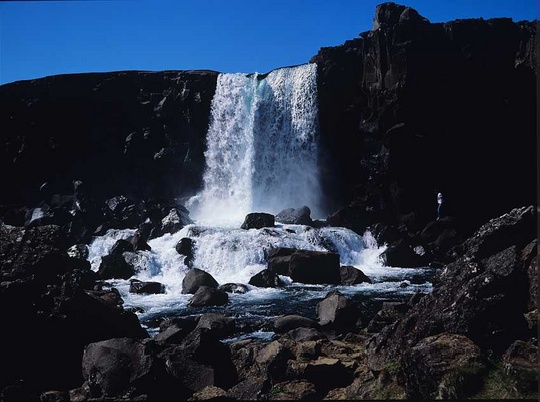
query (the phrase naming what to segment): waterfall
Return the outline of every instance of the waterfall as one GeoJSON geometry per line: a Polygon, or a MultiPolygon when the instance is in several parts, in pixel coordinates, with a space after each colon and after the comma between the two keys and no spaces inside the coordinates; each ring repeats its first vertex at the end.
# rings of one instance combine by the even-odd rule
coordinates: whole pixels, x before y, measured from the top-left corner
{"type": "Polygon", "coordinates": [[[241,221],[247,213],[256,211],[276,213],[285,208],[309,205],[315,216],[320,210],[320,193],[317,156],[318,122],[316,70],[316,64],[308,64],[299,66],[274,70],[267,75],[219,74],[215,95],[212,102],[210,123],[207,135],[206,168],[203,179],[204,185],[203,191],[187,204],[196,219],[210,222],[227,221],[241,221]]]}

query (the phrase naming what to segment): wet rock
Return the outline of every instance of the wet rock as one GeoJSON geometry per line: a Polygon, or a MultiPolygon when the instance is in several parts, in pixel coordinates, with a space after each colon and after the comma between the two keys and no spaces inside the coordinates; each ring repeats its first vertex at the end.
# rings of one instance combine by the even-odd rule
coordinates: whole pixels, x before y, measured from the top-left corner
{"type": "Polygon", "coordinates": [[[355,267],[351,266],[341,266],[340,269],[341,284],[344,285],[349,286],[362,283],[372,283],[371,279],[364,274],[361,270],[355,267]]]}
{"type": "Polygon", "coordinates": [[[218,282],[208,273],[204,271],[197,268],[191,268],[186,274],[183,280],[182,285],[182,294],[195,294],[200,286],[204,286],[214,288],[218,288],[218,282]]]}
{"type": "Polygon", "coordinates": [[[127,240],[122,239],[118,239],[114,244],[109,252],[109,255],[120,255],[124,253],[125,252],[133,252],[134,248],[132,244],[127,240]]]}
{"type": "Polygon", "coordinates": [[[42,393],[40,396],[40,402],[70,402],[70,398],[69,393],[60,391],[49,391],[42,393]]]}
{"type": "Polygon", "coordinates": [[[194,251],[195,243],[193,239],[187,238],[183,238],[176,244],[175,248],[178,253],[187,257],[184,260],[184,264],[191,268],[194,257],[194,251]]]}
{"type": "Polygon", "coordinates": [[[248,288],[246,285],[237,283],[228,283],[221,285],[217,288],[228,293],[232,293],[243,294],[247,292],[248,292],[248,288]]]}
{"type": "Polygon", "coordinates": [[[134,235],[133,235],[126,239],[128,241],[132,244],[133,248],[133,251],[151,251],[151,248],[145,240],[144,236],[137,230],[134,235]]]}
{"type": "Polygon", "coordinates": [[[145,282],[136,280],[132,280],[130,283],[129,293],[148,294],[158,294],[165,293],[165,289],[164,285],[158,282],[145,282]]]}
{"type": "Polygon", "coordinates": [[[339,284],[341,281],[339,259],[339,254],[323,252],[303,250],[299,250],[292,254],[289,266],[290,277],[293,281],[308,284],[339,284]]]}
{"type": "Polygon", "coordinates": [[[394,245],[388,247],[380,256],[385,265],[392,267],[401,267],[408,268],[423,267],[427,266],[427,261],[419,255],[409,246],[400,240],[394,245]]]}
{"type": "Polygon", "coordinates": [[[293,253],[297,251],[297,249],[280,247],[269,250],[267,258],[268,264],[268,270],[276,274],[281,275],[290,276],[289,268],[290,260],[293,253]]]}
{"type": "Polygon", "coordinates": [[[326,339],[326,336],[313,327],[301,327],[290,330],[288,333],[292,339],[298,342],[305,341],[315,341],[321,339],[326,339]]]}
{"type": "Polygon", "coordinates": [[[286,224],[294,224],[309,225],[312,223],[311,214],[311,210],[307,206],[303,206],[297,209],[290,208],[283,210],[276,215],[275,218],[276,221],[286,224]]]}
{"type": "Polygon", "coordinates": [[[135,269],[133,265],[129,264],[121,254],[111,254],[102,257],[101,262],[98,269],[98,274],[101,279],[128,279],[132,277],[135,273],[135,269]]]}
{"type": "Polygon", "coordinates": [[[310,319],[297,315],[286,315],[275,320],[273,325],[275,333],[284,333],[292,330],[298,328],[317,328],[318,326],[316,322],[310,319]]]}
{"type": "Polygon", "coordinates": [[[255,275],[249,280],[249,284],[258,287],[271,287],[273,288],[278,287],[282,287],[284,284],[282,280],[278,276],[278,275],[266,269],[255,275]]]}
{"type": "Polygon", "coordinates": [[[244,222],[241,226],[242,229],[260,229],[266,227],[275,227],[275,219],[273,215],[266,213],[249,213],[245,218],[244,222]]]}
{"type": "Polygon", "coordinates": [[[216,288],[211,287],[203,285],[201,285],[190,300],[188,305],[193,307],[212,306],[218,306],[227,304],[229,300],[227,293],[216,288]]]}

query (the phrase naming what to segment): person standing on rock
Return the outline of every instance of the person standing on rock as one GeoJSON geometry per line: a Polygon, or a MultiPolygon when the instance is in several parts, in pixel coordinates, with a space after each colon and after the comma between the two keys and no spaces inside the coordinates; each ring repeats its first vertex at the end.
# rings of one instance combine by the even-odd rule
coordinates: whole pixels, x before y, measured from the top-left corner
{"type": "Polygon", "coordinates": [[[442,193],[439,192],[437,195],[437,201],[438,205],[437,210],[437,219],[438,221],[441,217],[441,205],[442,207],[443,198],[442,193]]]}

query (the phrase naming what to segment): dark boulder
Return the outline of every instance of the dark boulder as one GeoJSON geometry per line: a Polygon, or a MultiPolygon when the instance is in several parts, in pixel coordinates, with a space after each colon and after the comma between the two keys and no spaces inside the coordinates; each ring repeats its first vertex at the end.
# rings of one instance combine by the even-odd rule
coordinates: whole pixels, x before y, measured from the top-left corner
{"type": "Polygon", "coordinates": [[[481,377],[486,368],[485,364],[481,356],[480,348],[469,339],[462,335],[446,333],[437,334],[423,339],[407,351],[403,359],[403,371],[406,377],[406,390],[408,398],[413,399],[425,398],[434,399],[459,399],[467,397],[481,386],[481,377]]]}
{"type": "Polygon", "coordinates": [[[246,285],[237,283],[228,283],[221,285],[217,288],[228,293],[232,293],[243,294],[247,292],[248,292],[248,288],[246,285]]]}
{"type": "Polygon", "coordinates": [[[151,350],[147,344],[130,338],[115,338],[107,340],[89,344],[85,349],[82,361],[82,372],[92,397],[113,397],[134,396],[145,392],[152,381],[154,375],[153,368],[155,359],[151,350]]]}
{"type": "Polygon", "coordinates": [[[154,337],[155,341],[161,344],[180,344],[189,333],[193,331],[196,327],[198,323],[195,319],[189,318],[178,317],[173,319],[166,319],[160,323],[160,332],[154,337]]]}
{"type": "Polygon", "coordinates": [[[275,218],[276,221],[286,224],[294,224],[309,225],[312,223],[311,214],[311,210],[307,206],[303,206],[297,209],[290,208],[283,210],[276,215],[275,218]]]}
{"type": "Polygon", "coordinates": [[[101,279],[128,279],[135,274],[135,269],[133,265],[128,263],[125,259],[122,254],[111,254],[102,257],[100,265],[98,269],[98,274],[101,279]]]}
{"type": "Polygon", "coordinates": [[[244,221],[240,228],[245,229],[260,229],[266,227],[275,227],[275,219],[273,215],[266,213],[251,213],[246,216],[244,221]]]}
{"type": "Polygon", "coordinates": [[[268,270],[276,274],[281,275],[290,276],[289,267],[291,257],[293,253],[297,251],[297,249],[280,247],[278,248],[274,248],[269,250],[267,257],[268,266],[268,270]]]}
{"type": "Polygon", "coordinates": [[[187,390],[188,396],[209,386],[216,386],[224,389],[228,389],[237,383],[238,375],[231,358],[231,352],[229,348],[218,340],[213,332],[205,328],[197,328],[187,335],[180,345],[168,348],[159,355],[165,366],[168,374],[173,377],[174,383],[181,386],[182,394],[187,390]]]}
{"type": "Polygon", "coordinates": [[[361,270],[355,267],[351,266],[341,266],[340,269],[341,285],[346,285],[348,286],[363,283],[372,283],[371,279],[364,274],[361,270]]]}
{"type": "Polygon", "coordinates": [[[200,286],[205,286],[214,288],[218,288],[218,282],[208,273],[204,271],[197,268],[191,268],[186,274],[182,282],[182,294],[195,294],[200,286]]]}
{"type": "Polygon", "coordinates": [[[249,280],[249,284],[258,287],[270,287],[274,288],[276,287],[280,287],[284,285],[283,281],[279,278],[277,274],[274,273],[267,269],[265,269],[255,275],[249,280]]]}
{"type": "Polygon", "coordinates": [[[175,248],[178,253],[185,256],[184,263],[186,266],[191,267],[193,263],[194,255],[195,241],[190,238],[183,238],[176,244],[175,248]]]}
{"type": "Polygon", "coordinates": [[[339,259],[339,254],[315,251],[303,250],[297,250],[291,257],[289,268],[290,276],[293,281],[308,284],[339,284],[341,281],[339,259]]]}
{"type": "Polygon", "coordinates": [[[144,282],[136,280],[132,280],[130,283],[129,293],[148,294],[158,294],[165,293],[165,289],[164,285],[158,282],[144,282]]]}
{"type": "Polygon", "coordinates": [[[538,393],[538,383],[539,379],[538,364],[538,345],[536,337],[527,342],[520,340],[515,341],[504,354],[502,359],[506,373],[510,376],[514,385],[521,395],[526,395],[538,393]]]}
{"type": "Polygon", "coordinates": [[[168,233],[172,234],[177,232],[182,229],[186,225],[194,223],[189,216],[189,211],[185,207],[181,206],[176,206],[178,207],[171,208],[167,215],[161,220],[161,228],[155,229],[152,233],[152,237],[158,237],[168,233]]]}
{"type": "Polygon", "coordinates": [[[125,252],[133,252],[134,250],[133,244],[130,241],[122,239],[118,239],[114,244],[109,252],[109,255],[120,255],[125,252]]]}
{"type": "Polygon", "coordinates": [[[269,400],[315,400],[319,399],[319,394],[314,384],[305,380],[294,380],[290,381],[286,381],[275,384],[269,392],[269,400]]]}
{"type": "Polygon", "coordinates": [[[316,305],[316,311],[318,318],[318,323],[322,326],[331,327],[339,333],[351,332],[355,330],[358,321],[360,317],[360,312],[356,306],[346,297],[338,291],[333,291],[326,295],[326,297],[316,305]]]}
{"type": "Polygon", "coordinates": [[[145,240],[143,235],[138,231],[136,231],[135,234],[126,239],[127,241],[131,243],[133,247],[133,251],[151,251],[151,248],[145,240]]]}
{"type": "Polygon", "coordinates": [[[308,318],[303,317],[298,315],[286,315],[275,320],[273,326],[275,333],[285,333],[294,329],[301,328],[317,328],[318,326],[316,322],[308,318]]]}
{"type": "Polygon", "coordinates": [[[406,303],[396,302],[384,302],[381,308],[368,324],[365,330],[369,333],[377,333],[382,330],[385,326],[393,324],[403,317],[410,307],[410,305],[406,303]]]}
{"type": "Polygon", "coordinates": [[[385,265],[392,267],[400,267],[407,268],[424,267],[428,265],[428,262],[422,256],[418,254],[408,245],[404,241],[400,241],[389,247],[382,253],[380,257],[385,265]]]}
{"type": "Polygon", "coordinates": [[[210,306],[218,306],[227,304],[229,300],[227,293],[223,291],[216,288],[203,285],[200,285],[197,290],[189,302],[189,306],[195,307],[210,306]]]}
{"type": "Polygon", "coordinates": [[[233,334],[236,328],[234,320],[225,316],[221,314],[211,313],[206,313],[201,316],[198,323],[196,328],[205,328],[218,338],[223,338],[229,336],[233,334]]]}

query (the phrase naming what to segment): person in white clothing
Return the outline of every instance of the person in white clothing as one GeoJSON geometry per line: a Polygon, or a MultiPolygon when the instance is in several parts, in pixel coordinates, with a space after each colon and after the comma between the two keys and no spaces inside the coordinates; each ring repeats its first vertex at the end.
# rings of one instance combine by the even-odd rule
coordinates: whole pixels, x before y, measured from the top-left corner
{"type": "Polygon", "coordinates": [[[441,217],[441,207],[443,200],[442,192],[441,194],[440,191],[437,195],[437,201],[438,205],[437,212],[437,219],[438,221],[441,217]]]}

